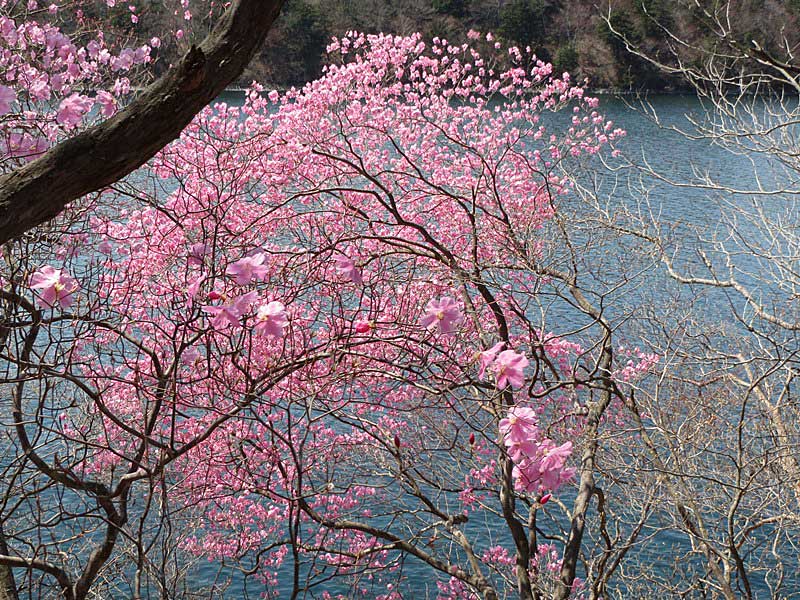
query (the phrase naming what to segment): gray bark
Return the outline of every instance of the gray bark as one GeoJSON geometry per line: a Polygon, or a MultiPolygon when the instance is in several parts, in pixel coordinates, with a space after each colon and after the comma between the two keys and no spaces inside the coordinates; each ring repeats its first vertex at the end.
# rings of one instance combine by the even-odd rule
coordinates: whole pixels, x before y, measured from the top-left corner
{"type": "MultiPolygon", "coordinates": [[[[0,563],[0,600],[18,600],[17,590],[11,567],[0,563]]],[[[9,554],[4,532],[0,521],[0,554],[5,555],[9,554]]]]}

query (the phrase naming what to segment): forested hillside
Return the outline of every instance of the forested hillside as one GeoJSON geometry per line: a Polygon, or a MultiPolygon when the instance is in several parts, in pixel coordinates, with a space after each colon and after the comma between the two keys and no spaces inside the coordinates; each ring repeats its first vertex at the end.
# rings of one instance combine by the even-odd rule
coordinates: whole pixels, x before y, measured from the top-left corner
{"type": "MultiPolygon", "coordinates": [[[[650,55],[673,64],[675,51],[689,63],[713,48],[724,54],[733,45],[755,48],[789,62],[799,40],[800,0],[633,0],[289,0],[265,47],[243,78],[242,84],[254,79],[278,86],[298,85],[319,76],[326,46],[332,36],[339,36],[350,30],[407,34],[420,30],[428,39],[438,36],[460,44],[469,29],[494,32],[498,36],[535,49],[539,57],[554,63],[558,71],[568,71],[579,78],[588,77],[591,88],[640,89],[670,89],[681,86],[678,78],[669,79],[651,65],[627,51],[623,42],[610,31],[606,17],[616,31],[650,55]],[[736,38],[714,35],[723,29],[733,29],[736,38]]],[[[137,35],[143,36],[162,27],[165,18],[181,19],[181,15],[166,15],[160,2],[139,5],[137,35]]],[[[194,19],[191,29],[198,35],[204,30],[199,15],[219,10],[212,0],[192,0],[194,19]],[[202,4],[208,4],[208,12],[200,9],[202,4]]],[[[162,57],[168,59],[189,42],[188,38],[180,40],[163,40],[162,57]]],[[[128,21],[128,7],[118,3],[121,27],[128,21]]],[[[742,64],[731,64],[731,69],[742,69],[742,64]]]]}

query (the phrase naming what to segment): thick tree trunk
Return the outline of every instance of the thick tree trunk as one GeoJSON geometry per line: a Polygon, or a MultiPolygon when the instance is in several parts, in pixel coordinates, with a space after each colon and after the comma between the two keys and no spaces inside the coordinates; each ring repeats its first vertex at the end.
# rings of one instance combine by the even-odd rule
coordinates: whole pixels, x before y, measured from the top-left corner
{"type": "Polygon", "coordinates": [[[199,111],[206,106],[240,75],[262,43],[279,12],[284,0],[235,0],[206,39],[187,53],[179,63],[135,98],[127,108],[111,118],[57,145],[38,159],[0,178],[0,245],[58,215],[69,202],[114,183],[142,165],[181,133],[199,111]]]}

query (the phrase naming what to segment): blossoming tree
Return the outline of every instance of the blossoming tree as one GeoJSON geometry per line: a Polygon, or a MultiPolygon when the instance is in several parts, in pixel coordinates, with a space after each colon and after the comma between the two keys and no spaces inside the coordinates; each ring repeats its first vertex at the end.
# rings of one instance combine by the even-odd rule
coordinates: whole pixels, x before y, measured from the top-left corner
{"type": "MultiPolygon", "coordinates": [[[[22,587],[72,598],[113,594],[172,597],[191,555],[238,566],[268,594],[401,598],[409,584],[409,571],[431,573],[429,593],[444,598],[567,597],[580,590],[597,555],[584,544],[601,428],[622,421],[612,405],[657,359],[635,350],[616,358],[614,326],[584,280],[559,211],[570,195],[569,169],[621,135],[568,75],[554,76],[550,66],[512,47],[503,66],[491,59],[500,47],[488,35],[457,46],[435,38],[351,35],[334,42],[329,51],[338,58],[322,79],[282,95],[252,87],[242,108],[221,104],[205,111],[137,177],[73,206],[43,235],[9,243],[3,264],[5,382],[11,397],[5,472],[3,523],[8,544],[0,553],[0,563],[15,570],[22,587]]],[[[72,123],[84,109],[76,99],[55,125],[72,123]]]]}

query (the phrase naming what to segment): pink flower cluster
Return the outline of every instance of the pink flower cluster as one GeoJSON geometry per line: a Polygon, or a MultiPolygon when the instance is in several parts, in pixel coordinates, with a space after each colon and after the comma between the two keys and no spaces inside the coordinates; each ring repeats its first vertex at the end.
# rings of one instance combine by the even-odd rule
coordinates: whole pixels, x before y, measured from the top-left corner
{"type": "Polygon", "coordinates": [[[363,279],[360,271],[352,259],[342,254],[340,254],[334,257],[334,261],[336,265],[336,269],[338,273],[348,280],[357,285],[363,285],[363,279]]]}
{"type": "MultiPolygon", "coordinates": [[[[202,306],[203,311],[212,316],[211,324],[215,329],[222,330],[232,327],[236,329],[242,327],[242,319],[258,300],[258,291],[251,291],[231,298],[224,293],[213,291],[208,294],[209,300],[222,300],[223,304],[202,306]]],[[[258,336],[279,338],[283,337],[285,328],[289,325],[288,314],[285,305],[277,300],[259,304],[256,311],[253,332],[258,336]]],[[[253,252],[228,265],[225,272],[239,286],[245,286],[257,281],[263,281],[268,278],[269,269],[265,252],[253,252]]],[[[191,246],[189,256],[189,264],[202,265],[208,250],[205,244],[196,243],[191,246]]],[[[204,278],[197,278],[191,287],[190,295],[195,296],[204,278]]]]}
{"type": "Polygon", "coordinates": [[[479,353],[479,379],[484,380],[487,370],[493,373],[498,389],[503,390],[509,385],[517,389],[523,386],[525,381],[524,370],[529,364],[528,359],[522,354],[510,350],[502,350],[506,343],[500,342],[489,349],[479,353]]]}
{"type": "Polygon", "coordinates": [[[73,295],[78,289],[78,282],[67,273],[48,265],[42,267],[31,275],[29,282],[29,288],[39,291],[38,300],[41,305],[52,309],[57,305],[63,308],[67,308],[73,304],[73,295]]]}
{"type": "Polygon", "coordinates": [[[574,476],[576,469],[565,467],[566,462],[572,453],[572,441],[558,446],[551,439],[544,437],[537,424],[538,420],[536,410],[522,406],[515,406],[509,410],[508,415],[499,422],[499,429],[509,456],[514,464],[515,488],[521,492],[541,493],[547,490],[555,491],[564,483],[574,476]]]}
{"type": "MultiPolygon", "coordinates": [[[[67,132],[79,127],[86,119],[93,117],[92,110],[96,106],[102,116],[107,117],[116,113],[118,101],[130,92],[131,83],[126,76],[138,66],[152,62],[150,45],[135,48],[124,48],[114,54],[101,31],[80,46],[75,40],[86,40],[86,26],[90,24],[81,10],[77,9],[75,17],[79,32],[74,32],[72,24],[62,30],[50,16],[39,22],[31,14],[26,16],[2,2],[0,6],[0,70],[3,74],[3,84],[0,88],[0,115],[6,116],[0,124],[0,158],[15,158],[28,159],[39,153],[67,132]]],[[[53,15],[58,13],[58,6],[51,4],[49,12],[53,15]]]]}
{"type": "Polygon", "coordinates": [[[256,324],[253,330],[258,334],[264,336],[269,336],[277,338],[283,337],[285,327],[288,327],[288,318],[285,306],[280,302],[276,301],[272,301],[259,307],[256,316],[256,324]]]}
{"type": "Polygon", "coordinates": [[[463,318],[460,305],[452,298],[445,296],[438,299],[431,299],[427,304],[424,315],[421,320],[422,326],[432,330],[436,329],[444,335],[449,335],[454,334],[459,324],[462,322],[463,318]]]}
{"type": "Polygon", "coordinates": [[[659,360],[659,355],[652,353],[647,353],[637,348],[629,349],[621,346],[617,351],[619,355],[628,357],[629,359],[623,367],[619,368],[612,373],[612,377],[619,382],[629,383],[638,379],[652,370],[659,360]]]}
{"type": "Polygon", "coordinates": [[[250,256],[246,256],[229,265],[226,270],[226,274],[232,276],[238,285],[244,285],[249,284],[254,279],[262,281],[266,279],[269,270],[265,264],[266,258],[264,254],[259,252],[250,256]]]}

